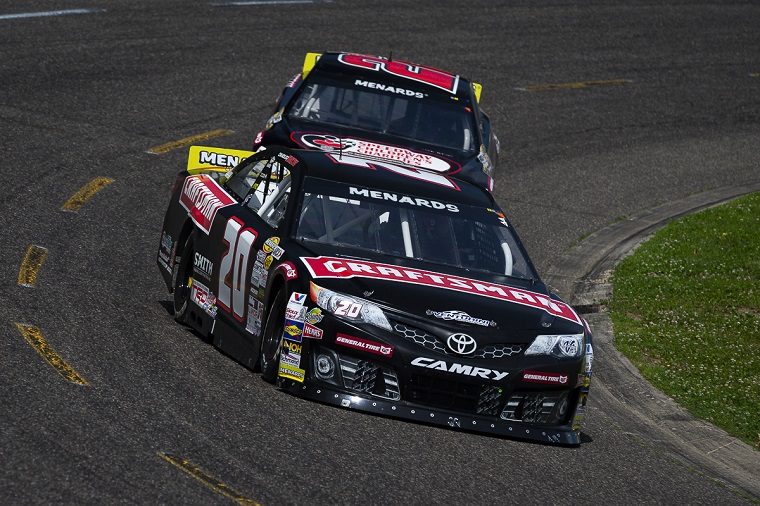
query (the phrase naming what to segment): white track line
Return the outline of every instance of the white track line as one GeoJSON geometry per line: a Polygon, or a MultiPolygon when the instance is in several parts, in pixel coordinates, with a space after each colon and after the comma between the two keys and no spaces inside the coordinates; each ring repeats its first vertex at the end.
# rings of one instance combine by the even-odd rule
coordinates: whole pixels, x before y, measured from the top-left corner
{"type": "Polygon", "coordinates": [[[217,6],[244,6],[267,5],[297,4],[310,4],[315,3],[315,0],[236,0],[238,1],[233,1],[211,4],[217,6]]]}
{"type": "Polygon", "coordinates": [[[105,9],[68,9],[66,10],[47,11],[9,14],[0,15],[0,20],[16,19],[40,17],[48,17],[68,15],[87,14],[101,12],[105,9]]]}

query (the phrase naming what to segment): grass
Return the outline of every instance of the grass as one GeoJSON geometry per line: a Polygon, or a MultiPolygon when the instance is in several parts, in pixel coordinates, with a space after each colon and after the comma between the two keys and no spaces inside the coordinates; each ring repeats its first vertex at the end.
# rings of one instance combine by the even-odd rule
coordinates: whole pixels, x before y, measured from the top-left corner
{"type": "Polygon", "coordinates": [[[614,291],[610,306],[617,346],[640,370],[651,383],[675,399],[696,416],[721,427],[731,434],[760,449],[760,194],[754,194],[687,217],[666,226],[619,264],[613,276],[614,291]]]}

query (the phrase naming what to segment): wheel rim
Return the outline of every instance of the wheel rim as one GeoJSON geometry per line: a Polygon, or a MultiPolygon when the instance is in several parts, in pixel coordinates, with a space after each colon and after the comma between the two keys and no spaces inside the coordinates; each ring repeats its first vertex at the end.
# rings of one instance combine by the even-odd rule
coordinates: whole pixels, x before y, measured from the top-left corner
{"type": "Polygon", "coordinates": [[[262,352],[261,356],[262,370],[267,370],[271,365],[271,364],[277,360],[280,349],[281,338],[283,330],[283,326],[282,323],[275,323],[271,326],[274,327],[273,331],[269,332],[265,335],[264,341],[262,345],[262,352]]]}
{"type": "Polygon", "coordinates": [[[175,313],[181,312],[186,306],[189,301],[190,295],[190,290],[192,286],[193,278],[193,274],[192,269],[188,269],[189,262],[185,260],[189,255],[183,255],[178,268],[177,281],[174,292],[174,307],[175,313]]]}

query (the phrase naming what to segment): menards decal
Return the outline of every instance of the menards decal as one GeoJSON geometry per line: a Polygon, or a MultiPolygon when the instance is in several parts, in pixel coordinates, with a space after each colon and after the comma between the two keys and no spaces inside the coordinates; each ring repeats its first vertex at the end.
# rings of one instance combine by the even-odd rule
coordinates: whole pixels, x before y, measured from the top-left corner
{"type": "Polygon", "coordinates": [[[504,285],[413,268],[372,262],[320,256],[321,257],[300,257],[313,278],[348,278],[359,277],[406,283],[439,288],[491,298],[544,310],[551,315],[581,324],[581,320],[572,308],[564,303],[551,299],[546,295],[504,285]]]}
{"type": "Polygon", "coordinates": [[[220,208],[233,204],[236,201],[220,187],[212,177],[205,175],[190,176],[185,179],[179,199],[180,204],[187,210],[191,218],[201,230],[208,234],[215,215],[220,208]]]}

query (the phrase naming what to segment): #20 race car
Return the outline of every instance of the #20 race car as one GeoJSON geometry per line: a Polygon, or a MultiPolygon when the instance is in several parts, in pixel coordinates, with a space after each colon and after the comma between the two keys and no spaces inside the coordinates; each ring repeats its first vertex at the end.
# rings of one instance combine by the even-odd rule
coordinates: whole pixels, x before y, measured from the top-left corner
{"type": "Polygon", "coordinates": [[[349,53],[307,53],[302,70],[285,87],[265,128],[255,136],[253,149],[266,145],[279,145],[358,154],[365,158],[444,173],[493,190],[493,175],[498,160],[499,142],[492,130],[490,120],[480,107],[481,85],[442,70],[387,58],[349,53]]]}
{"type": "Polygon", "coordinates": [[[165,216],[157,260],[163,279],[173,295],[175,318],[212,339],[214,345],[293,394],[342,407],[454,428],[567,445],[579,444],[593,357],[592,336],[587,323],[542,283],[509,221],[486,189],[445,174],[385,163],[378,167],[362,162],[357,154],[271,147],[255,154],[215,148],[192,147],[187,170],[180,173],[165,216]],[[232,170],[225,166],[230,157],[242,160],[232,170]]]}

